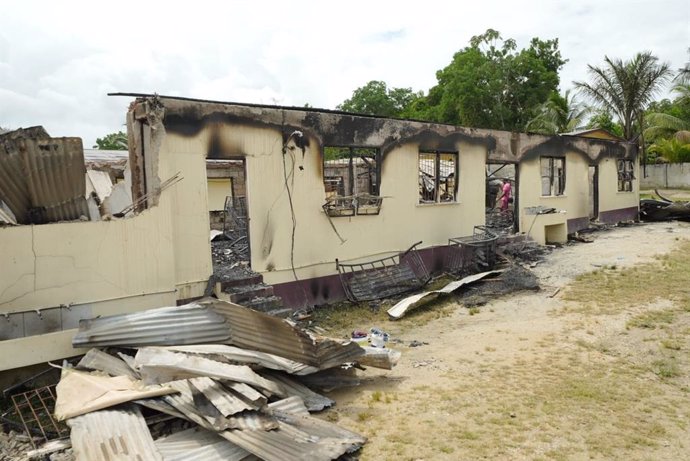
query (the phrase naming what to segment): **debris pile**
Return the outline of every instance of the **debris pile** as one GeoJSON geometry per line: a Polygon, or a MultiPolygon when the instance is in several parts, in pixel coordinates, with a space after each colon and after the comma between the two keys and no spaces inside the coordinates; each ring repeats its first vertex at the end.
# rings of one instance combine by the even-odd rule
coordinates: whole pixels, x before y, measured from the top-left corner
{"type": "Polygon", "coordinates": [[[206,299],[182,306],[160,308],[136,313],[83,320],[73,341],[74,347],[93,347],[74,368],[64,367],[57,388],[55,414],[57,421],[65,420],[71,429],[72,447],[76,461],[99,459],[164,460],[200,459],[241,460],[245,458],[271,460],[330,460],[358,450],[366,441],[365,437],[309,414],[332,406],[335,402],[311,389],[317,382],[330,383],[324,387],[352,383],[355,363],[391,369],[400,354],[388,349],[363,348],[354,342],[323,337],[297,327],[289,321],[269,316],[238,305],[213,299],[206,299]]]}
{"type": "Polygon", "coordinates": [[[514,234],[516,235],[502,236],[498,239],[497,246],[497,254],[501,256],[509,262],[516,262],[531,263],[541,261],[546,254],[550,252],[551,247],[547,245],[540,245],[531,238],[523,234],[514,234]]]}
{"type": "Polygon", "coordinates": [[[680,220],[686,221],[690,220],[690,202],[675,202],[662,196],[656,189],[655,192],[660,198],[660,200],[650,199],[644,199],[640,200],[640,219],[644,221],[657,221],[680,220]]]}

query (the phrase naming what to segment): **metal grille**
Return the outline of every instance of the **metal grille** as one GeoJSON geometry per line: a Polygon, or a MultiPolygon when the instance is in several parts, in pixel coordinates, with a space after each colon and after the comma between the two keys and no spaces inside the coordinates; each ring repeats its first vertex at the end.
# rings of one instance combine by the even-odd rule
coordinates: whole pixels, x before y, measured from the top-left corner
{"type": "Polygon", "coordinates": [[[446,271],[455,275],[465,275],[471,273],[484,271],[493,269],[496,263],[496,245],[498,237],[484,226],[475,226],[471,236],[453,238],[449,239],[449,246],[446,261],[446,271]]]}
{"type": "Polygon", "coordinates": [[[404,252],[398,255],[374,260],[368,262],[352,264],[343,264],[336,260],[336,266],[338,270],[342,285],[348,299],[353,302],[359,302],[385,298],[397,295],[423,287],[431,278],[416,248],[421,242],[417,242],[404,252]]]}
{"type": "Polygon", "coordinates": [[[450,202],[456,201],[457,190],[458,158],[458,153],[428,152],[420,152],[418,157],[419,167],[419,203],[450,202]]]}
{"type": "Polygon", "coordinates": [[[326,202],[323,209],[330,216],[351,216],[357,214],[379,214],[382,199],[379,195],[380,169],[380,158],[378,148],[332,147],[325,147],[323,164],[324,178],[324,186],[326,194],[326,202]]]}
{"type": "Polygon", "coordinates": [[[11,396],[12,401],[16,414],[20,420],[27,434],[29,434],[32,445],[37,449],[37,439],[42,444],[49,441],[69,436],[69,430],[62,424],[56,422],[52,415],[54,411],[55,403],[55,385],[48,386],[11,396]]]}
{"type": "Polygon", "coordinates": [[[560,157],[541,157],[540,163],[541,169],[542,191],[542,196],[559,196],[564,194],[565,188],[565,159],[560,157]]]}
{"type": "Polygon", "coordinates": [[[225,235],[231,242],[230,248],[244,259],[249,259],[248,222],[247,216],[246,197],[242,196],[234,197],[228,196],[225,201],[224,208],[224,212],[223,231],[225,235]]]}

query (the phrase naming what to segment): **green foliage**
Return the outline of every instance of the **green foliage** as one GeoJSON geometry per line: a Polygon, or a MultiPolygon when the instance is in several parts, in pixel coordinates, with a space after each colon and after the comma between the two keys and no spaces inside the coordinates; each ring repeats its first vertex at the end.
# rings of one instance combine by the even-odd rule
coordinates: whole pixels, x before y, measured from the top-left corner
{"type": "Polygon", "coordinates": [[[96,144],[92,147],[103,150],[128,150],[128,138],[127,134],[122,131],[117,132],[108,134],[101,138],[96,138],[96,144]]]}
{"type": "Polygon", "coordinates": [[[600,128],[618,136],[623,136],[623,130],[620,124],[613,121],[613,118],[610,112],[604,109],[599,109],[594,111],[593,115],[591,116],[587,125],[586,126],[587,129],[595,129],[600,128]]]}
{"type": "Polygon", "coordinates": [[[558,49],[558,39],[544,41],[533,37],[529,47],[518,51],[515,39],[503,40],[498,31],[490,29],[483,34],[472,38],[469,46],[455,53],[452,62],[437,73],[437,85],[431,89],[425,103],[416,105],[416,118],[467,126],[521,131],[527,122],[535,115],[540,105],[546,102],[550,94],[556,91],[559,83],[558,72],[565,63],[558,49]]]}
{"type": "Polygon", "coordinates": [[[690,162],[690,143],[683,143],[680,139],[675,138],[657,140],[654,144],[649,147],[648,151],[651,158],[662,158],[670,162],[677,163],[690,162]]]}
{"type": "Polygon", "coordinates": [[[654,97],[671,77],[672,71],[667,63],[659,63],[657,58],[649,52],[637,53],[631,60],[612,59],[606,56],[603,67],[588,65],[590,82],[574,82],[577,88],[597,107],[613,114],[623,127],[623,137],[628,140],[633,140],[643,125],[644,111],[650,104],[654,97]]]}
{"type": "Polygon", "coordinates": [[[388,88],[386,82],[373,80],[369,82],[364,86],[354,90],[352,97],[337,106],[337,109],[345,111],[373,115],[388,117],[405,117],[409,116],[409,108],[415,101],[423,96],[422,92],[414,93],[411,88],[388,88]]]}
{"type": "Polygon", "coordinates": [[[567,133],[575,130],[582,126],[585,118],[589,110],[581,105],[571,94],[570,90],[567,90],[563,96],[556,92],[552,93],[547,101],[539,107],[537,115],[529,121],[525,127],[526,131],[535,133],[548,134],[567,133]]]}

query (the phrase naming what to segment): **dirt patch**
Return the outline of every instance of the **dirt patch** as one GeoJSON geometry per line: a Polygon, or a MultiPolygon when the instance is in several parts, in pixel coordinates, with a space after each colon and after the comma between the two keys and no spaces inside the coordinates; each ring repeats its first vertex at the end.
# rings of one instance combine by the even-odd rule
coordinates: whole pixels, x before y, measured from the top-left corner
{"type": "MultiPolygon", "coordinates": [[[[370,438],[362,453],[362,459],[451,459],[685,459],[690,449],[690,359],[690,293],[685,284],[671,283],[647,296],[645,288],[679,272],[683,278],[690,268],[690,247],[682,243],[690,237],[690,226],[682,223],[655,223],[594,233],[594,242],[566,245],[534,268],[543,290],[493,299],[471,312],[452,299],[442,301],[442,316],[415,323],[386,322],[377,326],[391,332],[404,356],[392,372],[365,371],[362,386],[332,392],[339,405],[322,416],[365,434],[370,438]],[[580,275],[595,272],[596,290],[586,290],[594,281],[580,275]],[[419,347],[407,347],[414,340],[429,343],[419,347]],[[668,258],[654,258],[667,253],[668,258]]],[[[371,327],[354,321],[353,328],[371,327]]]]}

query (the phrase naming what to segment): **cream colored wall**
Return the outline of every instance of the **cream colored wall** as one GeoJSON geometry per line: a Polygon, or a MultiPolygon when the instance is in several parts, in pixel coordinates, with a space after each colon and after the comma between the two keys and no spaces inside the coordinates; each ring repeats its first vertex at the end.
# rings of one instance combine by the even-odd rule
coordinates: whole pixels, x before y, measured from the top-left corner
{"type": "Polygon", "coordinates": [[[208,191],[209,211],[223,211],[224,209],[226,196],[232,196],[231,183],[231,178],[208,178],[208,191]]]}
{"type": "MultiPolygon", "coordinates": [[[[205,156],[189,150],[183,142],[170,143],[165,139],[158,160],[158,175],[163,182],[178,172],[182,172],[183,180],[162,192],[158,205],[129,218],[107,221],[54,223],[43,225],[6,227],[0,228],[0,315],[68,306],[83,306],[90,316],[116,314],[173,304],[179,299],[201,296],[212,271],[209,236],[208,199],[206,177],[205,156]]],[[[23,366],[77,354],[70,344],[74,329],[0,341],[0,370],[23,366]]]]}
{"type": "MultiPolygon", "coordinates": [[[[528,233],[540,243],[544,243],[546,234],[545,226],[562,223],[567,225],[567,220],[589,216],[589,200],[588,161],[581,155],[571,152],[566,154],[566,182],[564,195],[558,196],[541,196],[541,180],[540,157],[521,162],[519,168],[520,173],[519,180],[520,231],[528,233]],[[535,206],[552,207],[566,212],[554,216],[544,215],[528,215],[524,212],[525,208],[535,206]]],[[[557,234],[561,236],[558,241],[562,241],[566,238],[562,237],[562,233],[557,234]]]]}
{"type": "MultiPolygon", "coordinates": [[[[345,241],[341,244],[322,208],[325,197],[322,172],[322,160],[316,139],[311,139],[303,156],[301,149],[293,148],[283,158],[281,134],[275,130],[250,127],[234,126],[219,131],[223,144],[234,146],[246,155],[248,211],[250,215],[250,239],[253,270],[263,273],[265,282],[273,284],[295,280],[291,268],[292,218],[284,179],[287,174],[295,212],[296,225],[294,255],[294,263],[299,279],[336,274],[335,259],[349,261],[403,250],[421,239],[424,247],[447,244],[448,238],[472,234],[473,226],[484,223],[484,168],[486,152],[484,148],[459,143],[459,203],[428,205],[418,205],[418,145],[405,145],[386,154],[382,167],[381,195],[385,196],[380,214],[375,216],[336,217],[331,221],[345,241]]],[[[169,137],[171,147],[178,151],[205,153],[208,137],[207,130],[195,138],[169,137]]]]}
{"type": "Polygon", "coordinates": [[[173,267],[172,234],[169,224],[169,214],[165,208],[153,208],[131,219],[94,222],[74,222],[0,228],[0,256],[2,260],[0,282],[0,314],[66,305],[93,302],[146,293],[154,293],[173,290],[175,282],[173,267]]]}
{"type": "MultiPolygon", "coordinates": [[[[74,349],[71,344],[72,339],[78,330],[76,328],[66,330],[14,339],[0,341],[0,371],[13,369],[44,362],[57,360],[86,353],[87,349],[74,349]]],[[[163,306],[175,305],[175,292],[172,288],[169,292],[145,294],[99,302],[89,303],[91,317],[128,313],[163,306]]]]}
{"type": "Polygon", "coordinates": [[[640,169],[638,163],[634,160],[634,173],[636,178],[633,182],[633,190],[630,192],[618,192],[618,178],[617,161],[613,158],[607,158],[599,163],[599,212],[603,212],[612,210],[630,208],[639,206],[639,185],[640,169]]]}
{"type": "Polygon", "coordinates": [[[183,299],[202,295],[208,279],[212,273],[212,266],[209,236],[210,232],[207,179],[206,174],[205,151],[201,150],[197,139],[178,136],[168,133],[163,140],[159,155],[159,175],[162,182],[179,172],[183,172],[183,179],[162,195],[160,205],[171,208],[172,242],[175,258],[174,263],[176,284],[179,290],[184,290],[183,299]]]}

